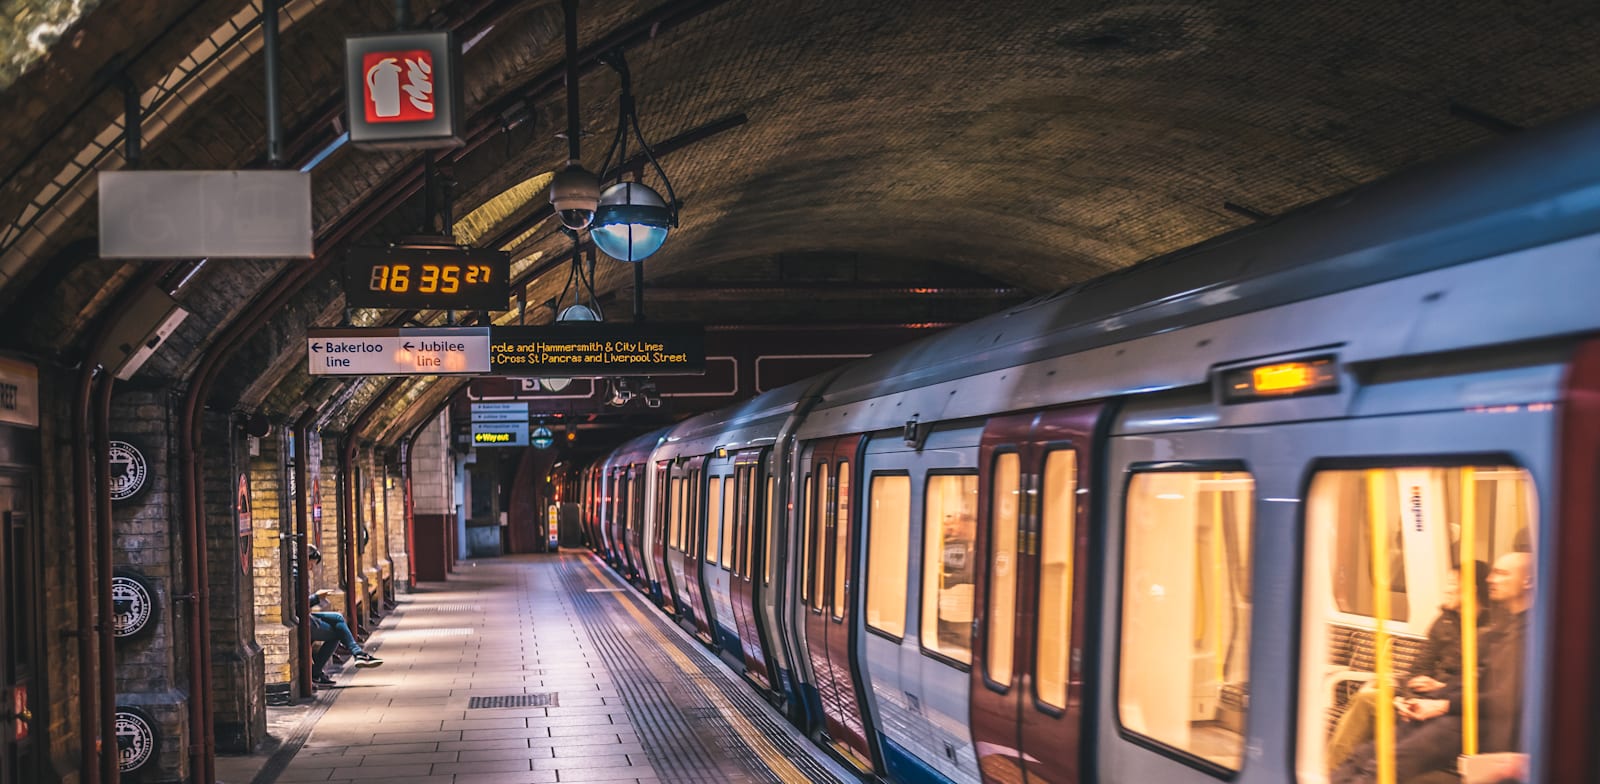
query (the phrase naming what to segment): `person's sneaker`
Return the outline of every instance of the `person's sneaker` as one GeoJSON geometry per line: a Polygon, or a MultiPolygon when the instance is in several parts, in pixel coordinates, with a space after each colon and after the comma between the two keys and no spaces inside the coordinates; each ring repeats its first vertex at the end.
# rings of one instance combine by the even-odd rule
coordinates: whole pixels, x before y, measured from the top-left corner
{"type": "Polygon", "coordinates": [[[332,678],[321,672],[317,672],[313,674],[312,679],[313,683],[317,685],[332,685],[336,683],[332,678]]]}
{"type": "Polygon", "coordinates": [[[359,668],[368,668],[381,666],[384,662],[370,654],[363,651],[354,654],[355,665],[359,668]]]}

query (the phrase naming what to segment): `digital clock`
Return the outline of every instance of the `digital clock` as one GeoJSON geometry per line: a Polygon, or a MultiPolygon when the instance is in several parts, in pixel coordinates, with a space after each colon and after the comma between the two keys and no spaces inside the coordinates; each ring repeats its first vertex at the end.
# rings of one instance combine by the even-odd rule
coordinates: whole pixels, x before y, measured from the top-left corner
{"type": "Polygon", "coordinates": [[[359,248],[350,250],[343,271],[346,304],[353,307],[471,310],[505,310],[509,308],[510,289],[509,280],[510,258],[506,252],[470,248],[397,246],[386,248],[359,248]]]}

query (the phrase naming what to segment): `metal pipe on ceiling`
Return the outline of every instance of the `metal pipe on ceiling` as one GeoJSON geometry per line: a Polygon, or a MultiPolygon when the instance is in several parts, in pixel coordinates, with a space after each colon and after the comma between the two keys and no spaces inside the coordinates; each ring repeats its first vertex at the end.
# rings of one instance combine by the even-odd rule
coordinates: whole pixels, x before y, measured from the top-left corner
{"type": "Polygon", "coordinates": [[[79,697],[78,729],[80,737],[79,777],[82,784],[99,784],[98,752],[102,744],[98,731],[97,691],[88,686],[96,681],[94,618],[95,607],[92,562],[94,551],[91,541],[93,521],[90,505],[92,478],[95,473],[89,412],[93,397],[95,373],[87,367],[80,375],[78,392],[74,400],[72,428],[73,448],[73,506],[75,571],[77,594],[77,626],[73,633],[77,640],[79,697]]]}

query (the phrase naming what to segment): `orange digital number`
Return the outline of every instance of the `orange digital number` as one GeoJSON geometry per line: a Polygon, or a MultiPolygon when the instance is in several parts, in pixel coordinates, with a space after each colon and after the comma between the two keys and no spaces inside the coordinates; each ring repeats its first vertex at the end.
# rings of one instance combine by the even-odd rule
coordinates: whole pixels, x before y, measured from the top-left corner
{"type": "Polygon", "coordinates": [[[422,293],[434,293],[438,291],[440,269],[437,265],[424,264],[422,267],[422,274],[419,284],[418,291],[422,293]]]}
{"type": "Polygon", "coordinates": [[[460,268],[455,266],[449,266],[443,268],[441,272],[442,286],[440,291],[447,294],[457,292],[460,287],[460,268]]]}

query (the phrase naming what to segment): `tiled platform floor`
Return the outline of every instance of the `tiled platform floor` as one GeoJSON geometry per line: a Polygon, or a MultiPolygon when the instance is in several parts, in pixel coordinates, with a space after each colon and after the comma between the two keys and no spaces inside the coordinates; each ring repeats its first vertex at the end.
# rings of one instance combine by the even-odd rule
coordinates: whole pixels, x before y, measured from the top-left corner
{"type": "MultiPolygon", "coordinates": [[[[315,782],[405,784],[528,784],[534,782],[611,782],[645,784],[714,781],[806,781],[820,778],[790,766],[767,740],[729,742],[728,729],[749,730],[749,720],[731,714],[726,698],[685,694],[681,684],[707,681],[696,669],[722,667],[702,651],[662,650],[680,630],[644,617],[635,599],[592,566],[588,554],[569,551],[559,556],[522,556],[463,563],[451,580],[408,595],[366,643],[386,664],[369,670],[344,669],[325,712],[306,714],[316,725],[288,765],[254,772],[253,784],[315,782]],[[546,694],[551,704],[516,707],[469,708],[473,697],[514,698],[546,694]],[[607,665],[627,656],[627,677],[649,679],[651,691],[617,681],[607,665]],[[721,735],[698,718],[720,710],[721,735]],[[685,765],[679,746],[692,745],[697,760],[685,765]],[[630,698],[635,716],[652,723],[640,729],[630,717],[630,698]],[[696,735],[686,744],[662,732],[696,735]],[[663,707],[676,715],[663,722],[663,707]],[[596,638],[611,647],[597,651],[596,638]],[[643,694],[665,695],[648,702],[643,694]]],[[[850,780],[835,764],[814,753],[805,770],[826,769],[837,780],[850,780]]],[[[235,773],[229,784],[251,781],[235,773]]]]}

